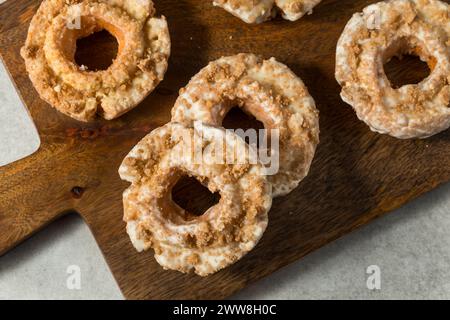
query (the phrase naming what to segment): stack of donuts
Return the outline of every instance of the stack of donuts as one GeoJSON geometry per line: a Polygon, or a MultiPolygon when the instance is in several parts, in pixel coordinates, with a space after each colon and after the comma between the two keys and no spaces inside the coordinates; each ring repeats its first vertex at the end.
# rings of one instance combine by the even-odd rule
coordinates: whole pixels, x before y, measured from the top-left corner
{"type": "MultiPolygon", "coordinates": [[[[167,269],[207,276],[235,263],[256,246],[267,228],[272,199],[292,192],[308,174],[319,142],[319,112],[304,83],[286,66],[273,58],[266,60],[256,55],[248,53],[218,59],[204,68],[183,88],[172,110],[171,122],[153,131],[137,144],[124,160],[119,170],[122,179],[130,182],[131,186],[124,192],[124,218],[131,241],[138,251],[153,249],[158,263],[167,269]],[[223,120],[235,105],[264,124],[267,140],[278,141],[279,148],[268,150],[278,161],[278,171],[269,173],[265,164],[251,156],[258,153],[258,146],[246,142],[244,138],[222,126],[223,120]],[[220,193],[221,200],[201,216],[196,216],[177,205],[172,198],[172,190],[178,181],[185,176],[194,177],[213,193],[220,193]]],[[[158,17],[151,0],[44,0],[32,21],[26,43],[21,51],[31,80],[42,99],[66,115],[81,121],[92,121],[99,116],[109,120],[115,119],[138,105],[164,78],[171,49],[168,25],[164,17],[158,17]],[[76,41],[105,28],[118,39],[119,47],[117,58],[107,70],[94,71],[75,63],[76,41]]],[[[372,4],[351,18],[337,44],[336,59],[336,79],[342,87],[341,98],[354,108],[358,117],[374,131],[402,139],[428,137],[450,128],[450,18],[449,5],[439,0],[391,0],[372,4]],[[393,57],[413,53],[427,62],[433,72],[419,84],[393,88],[382,66],[393,57]]],[[[322,0],[215,0],[213,4],[223,8],[248,23],[261,23],[271,19],[280,11],[285,19],[293,21],[312,11],[322,0]]]]}
{"type": "Polygon", "coordinates": [[[138,250],[155,249],[155,258],[163,267],[184,272],[194,271],[201,276],[209,275],[237,261],[256,246],[266,228],[273,197],[287,194],[297,187],[299,183],[308,173],[319,139],[319,117],[314,101],[301,80],[287,67],[274,59],[266,60],[252,54],[239,54],[212,62],[191,79],[189,84],[181,90],[172,112],[172,122],[154,131],[140,142],[126,158],[119,171],[122,178],[133,184],[125,193],[125,217],[132,242],[138,250]],[[275,132],[279,141],[279,152],[275,161],[279,162],[279,170],[275,175],[267,176],[263,164],[253,161],[251,155],[253,146],[247,145],[242,137],[222,127],[222,120],[233,106],[238,106],[261,121],[269,132],[275,132]],[[182,176],[189,176],[197,179],[213,193],[220,192],[221,200],[200,217],[196,217],[178,206],[171,198],[171,189],[182,176]],[[195,140],[201,140],[201,145],[192,152],[191,148],[195,140]],[[246,156],[240,159],[229,157],[239,152],[246,156]],[[217,147],[227,150],[217,158],[217,147]],[[201,161],[195,162],[198,153],[202,156],[201,161]]]}

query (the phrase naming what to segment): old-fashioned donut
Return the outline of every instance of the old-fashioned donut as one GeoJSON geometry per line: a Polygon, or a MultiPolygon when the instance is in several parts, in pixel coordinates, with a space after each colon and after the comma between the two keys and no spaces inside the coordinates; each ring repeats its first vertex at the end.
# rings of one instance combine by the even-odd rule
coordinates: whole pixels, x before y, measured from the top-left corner
{"type": "Polygon", "coordinates": [[[125,221],[130,238],[138,251],[154,248],[157,262],[166,269],[188,272],[193,271],[199,275],[204,276],[214,273],[234,263],[255,247],[265,231],[268,221],[267,214],[272,204],[271,187],[264,175],[263,168],[258,163],[254,164],[250,161],[251,148],[238,136],[223,129],[203,126],[194,128],[187,128],[180,124],[170,123],[148,134],[128,155],[121,166],[119,172],[122,178],[133,184],[124,192],[125,221]],[[195,177],[213,193],[219,192],[221,196],[219,203],[208,210],[199,218],[179,207],[171,198],[171,190],[182,176],[195,177]],[[235,164],[232,158],[236,153],[241,155],[240,162],[235,164]]]}
{"type": "Polygon", "coordinates": [[[360,13],[355,14],[348,23],[339,41],[337,49],[336,77],[342,88],[341,95],[344,101],[353,106],[359,118],[368,124],[373,131],[402,139],[413,138],[425,138],[450,128],[450,13],[448,4],[437,0],[394,0],[377,3],[369,6],[360,13]],[[419,84],[406,85],[394,90],[384,71],[383,65],[395,55],[412,54],[418,56],[430,66],[431,74],[419,84]]]}
{"type": "Polygon", "coordinates": [[[183,123],[187,126],[192,126],[197,121],[213,126],[221,126],[226,115],[231,108],[237,105],[263,123],[269,134],[273,130],[277,130],[279,138],[279,172],[268,177],[273,186],[274,197],[284,195],[292,191],[308,173],[319,141],[319,118],[315,103],[301,79],[296,76],[288,67],[278,62],[274,58],[267,60],[252,54],[240,54],[235,56],[225,57],[211,63],[192,78],[189,84],[180,91],[180,95],[172,111],[172,121],[183,123]]]}
{"type": "Polygon", "coordinates": [[[152,0],[44,0],[33,19],[30,26],[25,46],[21,50],[30,78],[41,97],[64,114],[81,121],[91,121],[98,114],[109,120],[113,119],[127,112],[141,102],[162,80],[167,69],[170,52],[170,39],[167,23],[164,17],[156,18],[152,0]],[[109,68],[103,71],[91,71],[75,63],[74,58],[77,40],[104,29],[117,38],[119,44],[118,55],[109,68]]]}
{"type": "Polygon", "coordinates": [[[245,22],[250,24],[257,23],[261,23],[271,19],[276,16],[276,15],[279,10],[284,18],[291,21],[295,21],[307,14],[311,14],[314,7],[323,0],[214,0],[213,4],[223,8],[232,14],[245,22]]]}

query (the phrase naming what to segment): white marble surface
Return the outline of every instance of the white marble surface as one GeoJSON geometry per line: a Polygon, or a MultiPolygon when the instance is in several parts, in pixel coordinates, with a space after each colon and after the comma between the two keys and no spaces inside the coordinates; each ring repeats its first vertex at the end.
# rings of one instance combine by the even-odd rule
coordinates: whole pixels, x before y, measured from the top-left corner
{"type": "MultiPolygon", "coordinates": [[[[414,299],[450,299],[450,185],[446,185],[399,210],[314,253],[302,260],[249,287],[238,294],[233,298],[246,299],[414,299]],[[381,268],[381,289],[373,291],[366,287],[366,268],[372,264],[381,268]]],[[[15,249],[0,258],[0,299],[122,299],[121,294],[88,228],[78,216],[72,215],[59,220],[15,249]],[[68,272],[73,265],[80,270],[80,288],[68,288],[67,281],[73,279],[68,272]]],[[[39,143],[35,130],[1,65],[0,70],[0,163],[9,162],[35,150],[39,143]]]]}
{"type": "Polygon", "coordinates": [[[35,127],[32,121],[28,115],[28,112],[21,102],[19,97],[4,67],[3,63],[0,63],[0,134],[1,141],[0,146],[0,166],[13,162],[36,151],[40,145],[40,140],[35,127]]]}

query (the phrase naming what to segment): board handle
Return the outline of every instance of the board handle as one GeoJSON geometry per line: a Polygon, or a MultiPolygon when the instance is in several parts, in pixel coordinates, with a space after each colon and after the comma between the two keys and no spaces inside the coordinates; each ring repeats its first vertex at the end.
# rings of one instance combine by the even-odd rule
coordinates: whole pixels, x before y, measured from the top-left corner
{"type": "Polygon", "coordinates": [[[65,213],[70,212],[79,191],[68,186],[66,181],[63,186],[59,181],[71,180],[60,178],[68,174],[67,168],[62,168],[49,156],[52,152],[50,148],[41,148],[38,152],[24,159],[0,168],[0,256],[20,243],[65,213]]]}

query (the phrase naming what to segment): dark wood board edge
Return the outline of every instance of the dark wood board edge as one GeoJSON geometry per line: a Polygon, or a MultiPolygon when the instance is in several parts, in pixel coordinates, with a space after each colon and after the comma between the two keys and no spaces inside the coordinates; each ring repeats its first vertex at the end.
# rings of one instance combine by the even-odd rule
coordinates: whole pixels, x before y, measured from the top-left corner
{"type": "MultiPolygon", "coordinates": [[[[224,292],[215,291],[210,294],[211,299],[225,298],[234,293],[243,287],[273,272],[278,269],[287,265],[312,252],[336,239],[353,231],[358,228],[391,211],[435,188],[441,184],[448,181],[449,176],[442,176],[441,180],[432,182],[431,184],[423,183],[417,188],[413,188],[410,192],[388,202],[373,210],[361,213],[359,218],[355,220],[345,228],[338,230],[334,233],[329,233],[324,236],[313,239],[309,242],[305,242],[303,250],[298,250],[298,253],[290,253],[285,260],[278,260],[271,264],[269,268],[264,269],[247,279],[240,278],[238,282],[232,284],[224,292]]],[[[110,266],[116,262],[111,262],[111,249],[109,245],[111,239],[104,238],[100,238],[96,231],[98,228],[97,222],[90,219],[85,219],[95,236],[110,266]]],[[[127,298],[171,298],[171,295],[152,295],[144,296],[140,293],[136,293],[132,288],[120,281],[118,281],[121,288],[127,298]]],[[[79,207],[82,216],[90,217],[85,213],[89,205],[87,202],[84,206],[79,207]]],[[[199,294],[193,293],[189,296],[185,296],[182,298],[204,298],[205,294],[199,294]]],[[[258,253],[250,253],[250,259],[258,253]]],[[[12,69],[7,62],[5,65],[8,69],[12,69]]],[[[0,6],[1,9],[8,2],[0,6]]],[[[11,164],[12,167],[19,164],[11,164]]],[[[45,225],[51,222],[49,219],[45,225]]],[[[117,278],[112,267],[114,276],[117,278]]],[[[0,55],[2,50],[4,48],[0,48],[0,55]]],[[[73,207],[78,207],[78,205],[73,205],[73,207]]],[[[236,270],[237,267],[232,267],[236,270]]],[[[73,202],[68,203],[73,204],[73,202]]]]}

